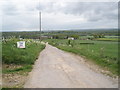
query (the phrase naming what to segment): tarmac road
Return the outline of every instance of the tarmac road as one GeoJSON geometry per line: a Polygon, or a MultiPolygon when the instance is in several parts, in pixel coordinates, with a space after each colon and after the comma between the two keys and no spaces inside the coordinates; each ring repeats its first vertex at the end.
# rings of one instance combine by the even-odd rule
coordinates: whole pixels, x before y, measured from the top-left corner
{"type": "Polygon", "coordinates": [[[83,58],[74,55],[70,53],[65,52],[54,47],[48,44],[46,44],[46,48],[41,52],[38,59],[35,63],[33,70],[30,73],[26,82],[24,86],[24,88],[117,88],[118,86],[118,84],[116,80],[114,80],[111,78],[100,73],[96,72],[88,67],[87,65],[82,62],[84,62],[83,58]]]}

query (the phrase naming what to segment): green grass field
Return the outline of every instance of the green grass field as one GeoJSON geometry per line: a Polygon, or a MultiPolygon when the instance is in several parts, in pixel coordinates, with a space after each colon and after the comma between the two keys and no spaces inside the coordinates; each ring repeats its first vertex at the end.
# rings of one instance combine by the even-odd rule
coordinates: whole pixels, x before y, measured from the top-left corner
{"type": "Polygon", "coordinates": [[[17,43],[15,43],[19,40],[15,39],[14,40],[10,40],[6,42],[3,42],[2,45],[2,61],[3,65],[5,64],[9,65],[13,64],[11,65],[21,65],[22,67],[11,69],[7,68],[3,68],[3,73],[8,73],[20,71],[27,71],[29,72],[32,68],[32,66],[37,58],[41,50],[42,51],[45,47],[45,45],[39,43],[31,42],[27,42],[27,39],[26,42],[26,47],[25,49],[17,48],[17,43]]]}
{"type": "Polygon", "coordinates": [[[105,41],[101,41],[85,40],[74,40],[72,41],[71,39],[71,45],[68,45],[68,40],[64,40],[50,39],[49,40],[45,40],[47,41],[52,45],[57,47],[63,50],[74,53],[79,55],[84,56],[88,59],[93,61],[100,66],[103,67],[108,70],[112,72],[112,73],[117,75],[118,73],[118,42],[105,41]],[[92,44],[83,44],[85,43],[94,43],[92,44]]]}
{"type": "Polygon", "coordinates": [[[115,41],[116,42],[120,39],[116,38],[99,38],[95,40],[104,41],[115,41]]]}

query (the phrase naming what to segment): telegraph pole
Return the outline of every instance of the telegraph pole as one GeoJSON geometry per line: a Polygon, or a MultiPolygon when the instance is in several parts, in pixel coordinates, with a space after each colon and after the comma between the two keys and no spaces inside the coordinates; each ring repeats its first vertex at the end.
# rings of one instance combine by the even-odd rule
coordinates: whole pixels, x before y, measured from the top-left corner
{"type": "Polygon", "coordinates": [[[40,33],[40,42],[41,40],[41,12],[39,12],[39,23],[40,27],[39,25],[40,33]]]}

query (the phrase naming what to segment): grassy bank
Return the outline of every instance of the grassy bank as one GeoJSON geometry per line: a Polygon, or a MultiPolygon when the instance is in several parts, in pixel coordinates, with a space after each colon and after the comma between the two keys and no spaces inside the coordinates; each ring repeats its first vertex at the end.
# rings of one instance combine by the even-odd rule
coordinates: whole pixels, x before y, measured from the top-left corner
{"type": "MultiPolygon", "coordinates": [[[[9,64],[7,65],[11,64],[20,65],[26,66],[27,65],[30,67],[28,68],[32,68],[28,65],[33,65],[38,56],[40,51],[42,51],[45,47],[45,45],[39,43],[31,42],[33,41],[29,42],[26,41],[26,47],[25,49],[17,48],[17,44],[15,43],[19,40],[15,39],[14,40],[10,40],[6,42],[3,42],[2,45],[2,63],[5,64],[9,64]]],[[[4,73],[4,70],[3,71],[4,73]]]]}
{"type": "MultiPolygon", "coordinates": [[[[6,76],[10,74],[12,78],[13,76],[13,79],[15,75],[21,75],[26,76],[28,73],[29,72],[32,70],[32,66],[37,58],[38,58],[39,53],[45,48],[45,45],[39,43],[29,39],[30,40],[23,40],[26,41],[26,47],[25,49],[17,48],[17,43],[15,42],[20,41],[16,39],[13,39],[9,40],[2,42],[2,56],[3,70],[2,68],[3,76],[4,74],[7,75],[2,77],[5,78],[11,79],[8,81],[13,80],[8,77],[6,77],[6,76]]],[[[9,87],[17,87],[13,85],[14,86],[10,85],[12,86],[6,86],[9,87]]]]}
{"type": "Polygon", "coordinates": [[[114,74],[117,75],[118,73],[118,42],[105,41],[101,41],[85,40],[74,40],[69,42],[70,44],[69,43],[68,45],[68,40],[62,39],[64,40],[50,39],[52,40],[48,39],[50,40],[45,40],[47,41],[52,45],[58,47],[58,48],[63,50],[66,51],[74,53],[79,55],[84,56],[88,59],[93,61],[97,64],[103,68],[105,68],[105,69],[110,71],[114,74]]]}

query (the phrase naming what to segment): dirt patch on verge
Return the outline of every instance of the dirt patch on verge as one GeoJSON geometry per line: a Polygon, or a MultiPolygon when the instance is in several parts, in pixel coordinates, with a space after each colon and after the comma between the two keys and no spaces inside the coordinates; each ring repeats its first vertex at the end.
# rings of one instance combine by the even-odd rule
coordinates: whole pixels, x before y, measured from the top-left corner
{"type": "Polygon", "coordinates": [[[27,77],[22,75],[16,74],[3,74],[2,77],[3,77],[3,81],[2,84],[3,88],[22,88],[23,84],[24,85],[26,78],[27,77]]]}
{"type": "Polygon", "coordinates": [[[22,88],[27,78],[27,76],[29,72],[25,72],[21,71],[10,72],[10,70],[14,70],[18,68],[21,68],[23,66],[19,65],[12,65],[14,64],[9,65],[5,64],[6,65],[3,65],[2,71],[3,69],[2,78],[2,87],[5,88],[22,88]]]}

